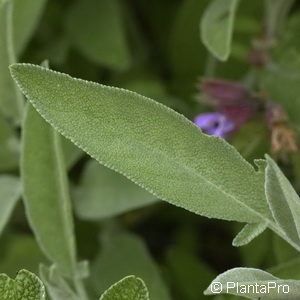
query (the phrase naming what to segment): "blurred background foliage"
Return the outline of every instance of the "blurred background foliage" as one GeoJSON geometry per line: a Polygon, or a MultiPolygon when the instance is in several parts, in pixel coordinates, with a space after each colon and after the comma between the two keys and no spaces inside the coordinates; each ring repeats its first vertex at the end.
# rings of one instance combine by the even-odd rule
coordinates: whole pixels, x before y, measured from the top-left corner
{"type": "MultiPolygon", "coordinates": [[[[210,0],[162,0],[158,1],[136,0],[19,0],[15,0],[13,42],[15,49],[15,58],[6,58],[4,48],[5,35],[3,11],[1,11],[0,48],[0,103],[4,103],[0,109],[0,170],[2,174],[18,175],[20,131],[16,117],[6,104],[14,88],[12,82],[6,76],[6,66],[14,60],[39,64],[45,59],[49,60],[51,68],[67,73],[72,76],[132,90],[161,102],[191,119],[199,113],[209,110],[208,106],[199,101],[200,94],[199,83],[201,79],[214,77],[243,82],[258,92],[262,92],[286,110],[293,128],[300,128],[300,5],[296,0],[275,40],[268,63],[261,67],[257,67],[250,63],[248,57],[253,48],[254,40],[259,37],[266,22],[267,15],[264,1],[242,1],[238,9],[234,29],[231,55],[228,61],[220,62],[210,55],[200,40],[199,22],[210,0]],[[39,2],[31,7],[25,2],[39,2]]],[[[243,266],[267,269],[273,266],[274,275],[300,279],[300,261],[298,253],[268,230],[248,245],[240,248],[231,247],[231,241],[242,225],[222,221],[206,219],[160,201],[116,173],[96,164],[72,144],[64,139],[63,143],[74,205],[77,241],[80,257],[91,261],[91,279],[87,282],[91,295],[98,295],[109,286],[126,275],[134,273],[144,279],[153,299],[195,300],[204,299],[203,291],[217,274],[234,267],[243,266]]],[[[39,249],[25,217],[23,205],[19,202],[13,212],[10,222],[1,235],[0,244],[0,271],[13,276],[21,267],[37,273],[39,263],[47,261],[39,249]]],[[[270,132],[259,114],[227,139],[251,162],[256,158],[261,158],[270,148],[270,132]]],[[[293,153],[280,163],[290,180],[300,190],[300,162],[299,153],[293,153]]],[[[223,299],[236,299],[230,296],[223,299]]]]}

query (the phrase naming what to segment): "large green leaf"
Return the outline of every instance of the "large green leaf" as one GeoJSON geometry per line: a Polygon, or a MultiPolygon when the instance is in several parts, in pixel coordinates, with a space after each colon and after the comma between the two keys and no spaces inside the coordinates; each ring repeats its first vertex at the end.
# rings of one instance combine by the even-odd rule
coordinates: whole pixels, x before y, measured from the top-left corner
{"type": "Polygon", "coordinates": [[[153,195],[142,189],[121,175],[100,165],[94,160],[88,163],[84,172],[82,182],[76,190],[74,195],[75,197],[75,207],[78,215],[85,219],[96,219],[107,218],[156,202],[157,200],[153,195]]]}
{"type": "Polygon", "coordinates": [[[18,167],[19,159],[19,142],[14,131],[7,121],[0,115],[0,171],[5,171],[13,169],[15,169],[18,167]]]}
{"type": "Polygon", "coordinates": [[[266,196],[268,201],[274,218],[277,224],[292,241],[296,244],[300,245],[300,199],[298,195],[288,180],[274,161],[267,154],[266,183],[266,196]]]}
{"type": "Polygon", "coordinates": [[[206,9],[201,21],[201,35],[203,42],[206,46],[215,56],[221,60],[225,60],[229,57],[231,46],[232,37],[234,21],[235,15],[239,0],[212,0],[207,9],[206,9]]]}
{"type": "Polygon", "coordinates": [[[125,233],[108,232],[103,239],[102,250],[100,254],[92,266],[92,275],[94,288],[97,294],[103,293],[107,289],[115,282],[129,275],[134,275],[144,279],[150,294],[153,299],[170,300],[170,296],[157,266],[143,243],[143,241],[133,234],[125,233]]]}
{"type": "Polygon", "coordinates": [[[236,268],[225,272],[215,278],[214,280],[204,293],[207,295],[220,294],[218,293],[237,295],[253,299],[257,299],[261,296],[261,299],[278,300],[295,300],[299,299],[300,293],[300,281],[294,280],[286,280],[280,279],[267,272],[258,269],[248,268],[236,268]]]}
{"type": "Polygon", "coordinates": [[[141,279],[134,276],[128,276],[118,282],[112,286],[101,296],[100,300],[149,300],[149,294],[146,286],[142,280],[141,279]]]}
{"type": "Polygon", "coordinates": [[[77,0],[71,8],[68,18],[68,30],[71,40],[83,54],[93,62],[103,66],[117,70],[123,70],[128,68],[131,60],[127,43],[126,35],[122,18],[122,11],[120,0],[77,0]]]}
{"type": "Polygon", "coordinates": [[[10,278],[4,274],[0,274],[0,299],[3,300],[44,300],[46,299],[44,286],[37,276],[25,270],[18,271],[19,272],[14,280],[10,278]]]}
{"type": "Polygon", "coordinates": [[[20,198],[21,194],[21,187],[19,179],[13,176],[1,175],[0,178],[0,233],[1,235],[3,229],[7,222],[18,199],[20,198]]]}
{"type": "Polygon", "coordinates": [[[73,223],[70,204],[66,174],[61,147],[60,135],[54,131],[52,127],[47,124],[33,108],[31,105],[28,105],[23,129],[22,148],[21,171],[23,184],[25,205],[28,218],[32,228],[41,247],[49,259],[58,265],[61,270],[69,276],[74,275],[75,269],[75,242],[73,230],[73,223]]]}
{"type": "Polygon", "coordinates": [[[14,4],[13,15],[13,38],[15,50],[17,57],[21,54],[31,37],[39,21],[47,0],[13,0],[14,4]]]}
{"type": "Polygon", "coordinates": [[[218,137],[208,136],[183,116],[168,108],[152,100],[132,92],[72,78],[67,75],[29,64],[16,64],[11,67],[12,74],[22,91],[45,119],[60,132],[101,163],[117,171],[154,194],[159,198],[204,216],[248,222],[256,222],[271,216],[264,194],[264,181],[263,172],[257,171],[239,155],[234,148],[218,137]]]}

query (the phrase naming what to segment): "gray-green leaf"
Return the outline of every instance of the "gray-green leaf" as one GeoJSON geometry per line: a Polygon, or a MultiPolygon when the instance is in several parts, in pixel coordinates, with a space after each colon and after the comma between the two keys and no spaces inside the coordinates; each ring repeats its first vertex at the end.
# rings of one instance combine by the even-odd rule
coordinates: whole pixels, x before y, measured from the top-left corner
{"type": "Polygon", "coordinates": [[[285,176],[277,165],[272,158],[266,155],[267,164],[265,184],[266,196],[272,212],[274,218],[277,224],[290,239],[296,244],[300,245],[300,199],[298,195],[287,178],[285,176]]]}
{"type": "Polygon", "coordinates": [[[217,293],[229,294],[241,296],[253,299],[261,298],[259,299],[278,300],[297,300],[300,296],[300,281],[294,280],[283,280],[276,277],[271,274],[261,270],[252,268],[235,268],[218,275],[204,293],[207,295],[212,295],[216,293],[216,288],[219,288],[217,293]]]}
{"type": "Polygon", "coordinates": [[[134,276],[128,276],[118,282],[112,286],[101,296],[100,300],[149,300],[149,296],[147,288],[143,281],[141,279],[134,276]]]}
{"type": "Polygon", "coordinates": [[[259,223],[246,224],[244,227],[238,234],[234,239],[232,245],[238,247],[243,246],[249,243],[256,237],[260,234],[268,227],[267,223],[263,222],[259,223]]]}
{"type": "Polygon", "coordinates": [[[12,63],[16,62],[15,57],[13,39],[13,1],[9,0],[0,3],[0,111],[5,117],[10,119],[18,123],[20,122],[22,111],[22,104],[20,101],[23,99],[19,99],[17,95],[18,91],[17,91],[13,81],[9,74],[8,66],[12,63]]]}
{"type": "Polygon", "coordinates": [[[46,300],[44,286],[37,276],[25,270],[18,271],[19,272],[14,280],[10,278],[5,274],[0,274],[0,299],[3,300],[46,300]]]}
{"type": "Polygon", "coordinates": [[[212,0],[207,9],[206,9],[201,21],[201,34],[202,40],[206,47],[219,59],[223,61],[227,60],[230,53],[235,15],[239,0],[212,0]]]}
{"type": "Polygon", "coordinates": [[[26,212],[32,228],[41,247],[48,258],[55,263],[66,274],[70,276],[74,275],[75,265],[75,241],[73,229],[73,225],[66,173],[61,149],[60,136],[40,116],[31,105],[28,105],[23,129],[22,146],[21,172],[23,184],[26,212]]]}
{"type": "Polygon", "coordinates": [[[19,179],[15,177],[6,175],[1,175],[0,178],[0,236],[1,234],[3,229],[7,222],[18,199],[20,198],[21,194],[21,185],[19,179]]]}
{"type": "Polygon", "coordinates": [[[150,99],[129,91],[71,78],[70,76],[28,64],[16,64],[11,67],[11,73],[23,92],[44,118],[60,132],[98,161],[106,166],[119,172],[163,200],[205,216],[247,222],[260,222],[262,218],[272,218],[264,194],[264,177],[262,172],[256,172],[254,168],[242,158],[236,150],[222,139],[204,134],[194,124],[178,113],[150,99]]]}
{"type": "Polygon", "coordinates": [[[77,213],[81,218],[94,220],[104,218],[112,217],[125,212],[156,202],[158,200],[153,195],[142,189],[121,175],[100,165],[95,161],[93,160],[88,163],[84,172],[82,182],[76,190],[74,194],[75,206],[77,213]]]}

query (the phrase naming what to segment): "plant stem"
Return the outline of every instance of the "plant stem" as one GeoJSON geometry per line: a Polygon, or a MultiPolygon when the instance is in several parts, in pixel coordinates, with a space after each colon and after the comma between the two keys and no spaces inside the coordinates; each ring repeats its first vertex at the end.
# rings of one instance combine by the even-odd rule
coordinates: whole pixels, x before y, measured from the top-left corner
{"type": "Polygon", "coordinates": [[[79,299],[84,300],[88,300],[88,296],[84,286],[82,280],[78,278],[74,278],[74,285],[76,290],[77,296],[78,294],[79,299]]]}
{"type": "MultiPolygon", "coordinates": [[[[12,64],[17,62],[15,51],[14,43],[13,24],[13,12],[14,6],[13,1],[9,1],[7,10],[6,19],[6,33],[7,47],[9,64],[12,64]]],[[[24,101],[24,99],[21,93],[16,85],[16,83],[14,83],[15,94],[16,98],[16,103],[19,116],[19,120],[20,122],[23,113],[24,101]]]]}
{"type": "Polygon", "coordinates": [[[204,75],[205,73],[205,77],[210,78],[214,77],[216,69],[217,61],[215,57],[212,54],[208,53],[207,56],[205,68],[204,75]]]}
{"type": "Polygon", "coordinates": [[[272,41],[276,39],[281,28],[290,9],[294,2],[294,0],[265,0],[265,10],[266,35],[268,39],[272,41]]]}

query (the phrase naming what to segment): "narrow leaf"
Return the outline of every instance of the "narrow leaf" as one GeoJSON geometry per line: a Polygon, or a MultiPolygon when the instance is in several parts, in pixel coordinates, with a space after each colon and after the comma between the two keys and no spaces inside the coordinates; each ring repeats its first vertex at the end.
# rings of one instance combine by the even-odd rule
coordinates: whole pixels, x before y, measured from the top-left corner
{"type": "Polygon", "coordinates": [[[44,300],[46,299],[44,286],[37,276],[25,270],[21,270],[17,275],[15,281],[4,274],[0,274],[0,299],[3,300],[44,300]]]}
{"type": "Polygon", "coordinates": [[[212,0],[207,9],[206,9],[201,21],[201,34],[202,40],[206,47],[219,59],[223,61],[227,60],[230,54],[232,38],[235,15],[239,0],[212,0]]]}
{"type": "Polygon", "coordinates": [[[214,280],[205,292],[206,295],[221,294],[229,294],[246,297],[252,299],[259,299],[257,298],[272,300],[295,300],[299,299],[300,291],[300,281],[294,280],[283,280],[276,277],[269,273],[258,269],[248,268],[236,268],[225,272],[218,276],[214,280]],[[218,291],[215,289],[218,288],[218,291]]]}
{"type": "Polygon", "coordinates": [[[77,213],[81,218],[94,220],[116,216],[116,215],[156,202],[157,200],[154,196],[131,182],[123,176],[100,165],[94,160],[88,163],[83,175],[83,178],[81,183],[74,194],[75,206],[77,213]]]}
{"type": "Polygon", "coordinates": [[[15,177],[11,176],[1,175],[0,178],[0,236],[2,232],[2,231],[6,224],[18,199],[20,198],[21,194],[21,185],[19,179],[15,177]]]}
{"type": "Polygon", "coordinates": [[[101,296],[100,300],[149,300],[149,295],[147,289],[147,288],[144,283],[141,279],[134,276],[128,276],[123,279],[112,286],[101,296]]]}
{"type": "Polygon", "coordinates": [[[267,162],[265,186],[266,192],[266,197],[270,206],[273,216],[277,224],[285,233],[289,238],[299,245],[300,245],[300,199],[298,195],[288,180],[277,165],[272,158],[266,155],[267,162]]]}
{"type": "Polygon", "coordinates": [[[263,223],[260,223],[246,224],[244,227],[234,239],[232,244],[234,245],[232,246],[238,247],[243,246],[249,243],[255,238],[263,232],[267,227],[267,223],[261,222],[263,223]]]}
{"type": "Polygon", "coordinates": [[[16,63],[13,40],[13,0],[9,0],[0,3],[0,111],[5,117],[10,119],[17,123],[20,121],[22,112],[22,103],[17,91],[14,83],[9,74],[8,66],[12,63],[16,63]]]}
{"type": "Polygon", "coordinates": [[[73,229],[73,223],[68,192],[68,187],[65,168],[62,153],[60,141],[60,137],[38,114],[31,105],[28,105],[23,129],[21,171],[23,184],[25,205],[28,218],[32,228],[41,247],[49,259],[58,265],[64,273],[70,276],[74,274],[75,262],[75,245],[73,229]]]}
{"type": "Polygon", "coordinates": [[[264,194],[264,180],[262,172],[256,172],[254,168],[243,159],[235,149],[220,138],[205,135],[193,124],[180,114],[152,100],[132,92],[71,78],[70,76],[28,64],[16,64],[11,67],[12,74],[22,91],[45,119],[60,132],[93,157],[106,166],[119,172],[155,195],[159,198],[204,216],[248,222],[260,222],[262,218],[271,218],[264,194]]]}

